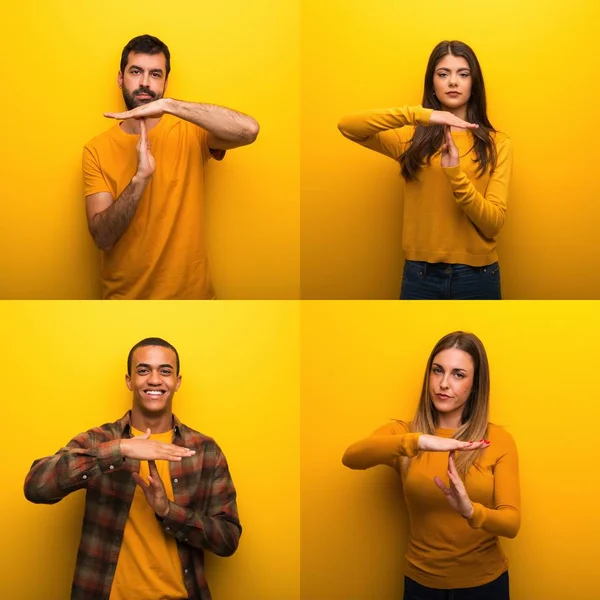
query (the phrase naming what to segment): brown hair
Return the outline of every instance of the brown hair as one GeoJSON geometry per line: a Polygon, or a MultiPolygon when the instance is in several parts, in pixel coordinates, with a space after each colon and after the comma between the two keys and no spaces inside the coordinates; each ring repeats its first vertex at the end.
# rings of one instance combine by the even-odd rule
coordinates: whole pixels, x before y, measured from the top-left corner
{"type": "MultiPolygon", "coordinates": [[[[439,414],[432,402],[430,395],[429,380],[434,358],[442,351],[447,349],[456,348],[466,352],[472,358],[474,366],[474,373],[472,389],[461,416],[461,424],[452,437],[462,441],[480,440],[487,437],[489,409],[490,380],[488,359],[484,346],[480,339],[473,334],[461,331],[457,331],[448,334],[438,341],[434,347],[429,357],[426,368],[419,403],[414,417],[411,423],[406,424],[408,431],[434,435],[439,421],[439,414]]],[[[458,452],[455,456],[455,462],[458,473],[464,478],[471,466],[475,465],[481,450],[470,452],[458,452]]],[[[411,459],[401,458],[401,464],[404,469],[408,469],[411,459]]],[[[421,451],[414,460],[418,460],[422,456],[421,451]]]]}
{"type": "MultiPolygon", "coordinates": [[[[473,149],[475,156],[473,160],[478,163],[477,174],[478,178],[488,170],[493,173],[497,160],[496,147],[491,135],[496,132],[487,116],[486,95],[482,71],[474,51],[466,44],[459,41],[441,41],[432,51],[426,68],[422,106],[436,110],[445,110],[439,99],[435,96],[433,82],[435,68],[442,58],[448,54],[464,58],[469,66],[472,82],[471,93],[467,106],[466,121],[480,125],[477,129],[470,130],[474,138],[473,149]]],[[[444,127],[435,125],[427,126],[418,125],[408,146],[399,159],[402,175],[406,181],[417,179],[417,173],[424,164],[430,165],[432,156],[439,151],[444,140],[444,127]]]]}

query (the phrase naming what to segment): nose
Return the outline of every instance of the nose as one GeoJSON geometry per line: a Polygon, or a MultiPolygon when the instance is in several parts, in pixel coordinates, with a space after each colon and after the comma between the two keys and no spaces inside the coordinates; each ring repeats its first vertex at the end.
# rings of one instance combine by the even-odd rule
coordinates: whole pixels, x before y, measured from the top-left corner
{"type": "Polygon", "coordinates": [[[148,383],[151,385],[159,385],[161,384],[161,380],[159,376],[159,374],[157,370],[152,370],[148,379],[148,383]]]}
{"type": "Polygon", "coordinates": [[[140,85],[144,87],[149,88],[150,82],[150,77],[151,77],[149,72],[144,72],[141,79],[140,84],[140,85]]]}
{"type": "Polygon", "coordinates": [[[458,82],[458,78],[456,74],[450,74],[449,77],[449,86],[452,87],[456,87],[458,82]]]}
{"type": "Polygon", "coordinates": [[[448,389],[449,385],[448,384],[448,374],[444,374],[441,379],[440,382],[440,388],[443,389],[448,389]]]}

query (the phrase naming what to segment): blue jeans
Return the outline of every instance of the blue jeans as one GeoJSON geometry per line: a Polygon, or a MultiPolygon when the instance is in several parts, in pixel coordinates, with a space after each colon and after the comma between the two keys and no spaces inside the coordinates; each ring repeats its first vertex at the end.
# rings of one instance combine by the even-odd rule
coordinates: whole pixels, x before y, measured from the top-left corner
{"type": "Polygon", "coordinates": [[[430,588],[419,584],[413,580],[407,577],[404,578],[404,593],[403,600],[509,600],[509,576],[507,570],[495,580],[486,584],[480,586],[447,590],[430,588]]]}
{"type": "Polygon", "coordinates": [[[466,300],[501,300],[501,291],[500,270],[497,262],[483,267],[474,267],[463,264],[433,263],[406,260],[404,266],[400,300],[438,300],[443,299],[466,300]]]}

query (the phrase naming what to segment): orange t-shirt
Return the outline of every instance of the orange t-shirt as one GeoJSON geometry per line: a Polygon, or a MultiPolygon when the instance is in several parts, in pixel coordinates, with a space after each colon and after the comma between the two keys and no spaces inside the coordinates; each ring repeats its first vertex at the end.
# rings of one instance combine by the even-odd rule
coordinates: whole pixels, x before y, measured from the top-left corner
{"type": "MultiPolygon", "coordinates": [[[[184,584],[183,573],[175,538],[165,534],[157,521],[153,510],[148,503],[142,489],[137,485],[126,524],[110,596],[110,600],[129,600],[133,597],[137,600],[184,600],[189,597],[184,584]]],[[[157,469],[162,480],[169,500],[173,501],[173,491],[169,471],[169,462],[164,460],[156,460],[157,469]]],[[[173,441],[173,430],[164,433],[151,435],[150,439],[168,443],[173,441]]],[[[140,461],[140,476],[147,482],[149,467],[147,461],[140,461]]],[[[143,432],[132,428],[133,436],[141,436],[143,432]]]]}
{"type": "MultiPolygon", "coordinates": [[[[204,190],[204,166],[212,154],[207,142],[208,131],[171,115],[164,115],[148,133],[151,151],[156,163],[156,170],[145,189],[128,228],[110,251],[102,253],[101,269],[102,295],[104,299],[214,299],[205,247],[203,194],[204,190]]],[[[125,133],[118,123],[95,138],[84,146],[83,159],[84,193],[86,197],[97,192],[109,192],[115,202],[129,184],[137,169],[137,156],[136,145],[140,136],[125,133]]],[[[221,161],[225,152],[214,151],[214,157],[221,161]]]]}

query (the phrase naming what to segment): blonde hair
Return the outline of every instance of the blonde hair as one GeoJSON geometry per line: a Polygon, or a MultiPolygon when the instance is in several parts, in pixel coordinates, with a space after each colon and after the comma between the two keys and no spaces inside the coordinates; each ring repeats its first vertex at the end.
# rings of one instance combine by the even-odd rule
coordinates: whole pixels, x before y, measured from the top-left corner
{"type": "MultiPolygon", "coordinates": [[[[489,410],[490,383],[489,366],[486,352],[482,342],[478,337],[471,333],[457,331],[446,335],[435,345],[429,357],[426,368],[419,403],[413,421],[404,424],[410,432],[417,432],[434,435],[439,421],[439,414],[432,401],[430,395],[429,381],[433,360],[441,351],[453,348],[459,349],[467,353],[472,358],[474,366],[474,372],[472,389],[461,416],[461,424],[451,438],[463,441],[476,441],[487,438],[489,410]]],[[[478,450],[470,452],[458,452],[455,456],[455,464],[458,472],[463,480],[472,465],[478,468],[478,460],[482,450],[478,450]]],[[[401,467],[407,472],[412,460],[419,460],[422,455],[421,450],[414,459],[400,458],[401,467]]]]}

